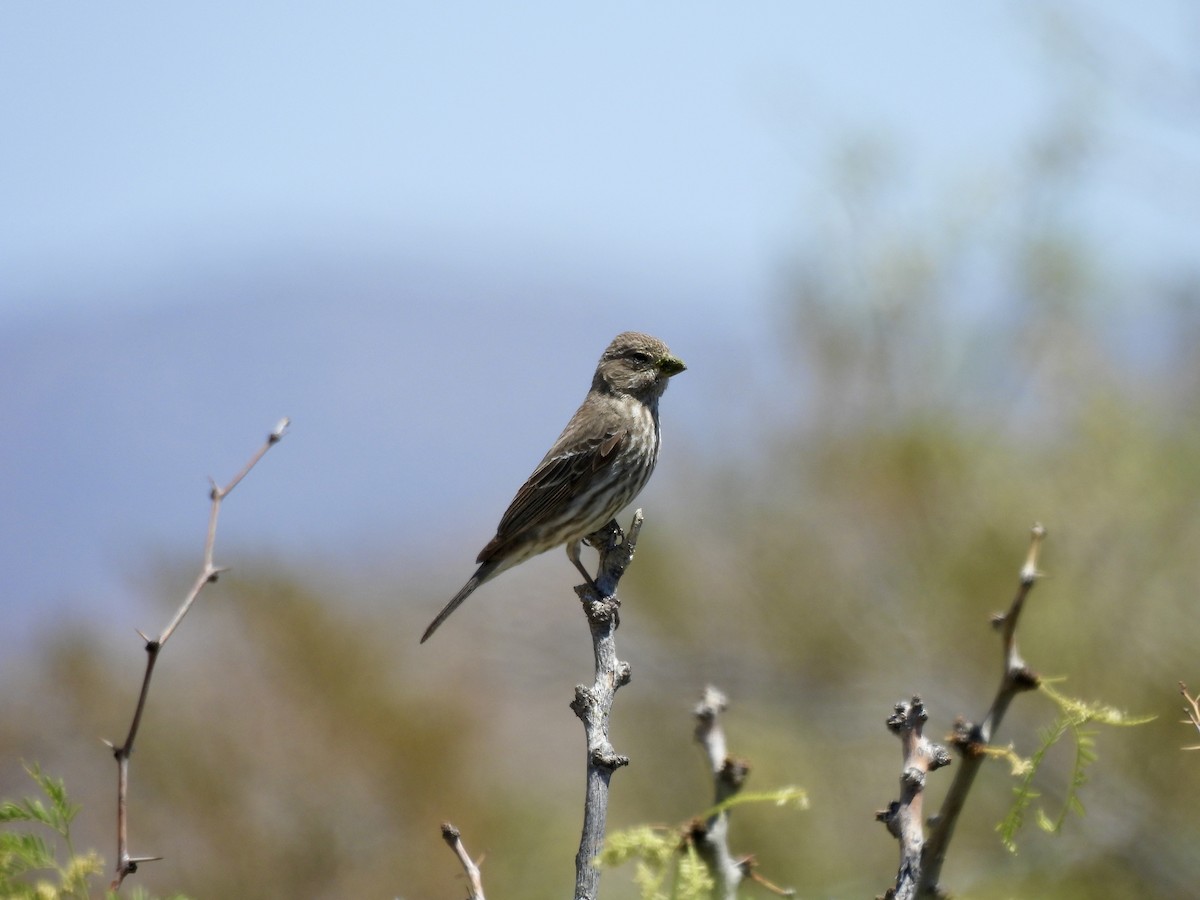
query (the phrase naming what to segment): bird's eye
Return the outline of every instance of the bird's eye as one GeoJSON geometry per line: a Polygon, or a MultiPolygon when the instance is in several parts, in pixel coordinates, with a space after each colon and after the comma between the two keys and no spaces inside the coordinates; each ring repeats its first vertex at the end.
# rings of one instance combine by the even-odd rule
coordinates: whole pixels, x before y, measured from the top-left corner
{"type": "Polygon", "coordinates": [[[631,360],[640,365],[648,365],[654,361],[651,355],[642,351],[635,351],[630,354],[631,360]]]}

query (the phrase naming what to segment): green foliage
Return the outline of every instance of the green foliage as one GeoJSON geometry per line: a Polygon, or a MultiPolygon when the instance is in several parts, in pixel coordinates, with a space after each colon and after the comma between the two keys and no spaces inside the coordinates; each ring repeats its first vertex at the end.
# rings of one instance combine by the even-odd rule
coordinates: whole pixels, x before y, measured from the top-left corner
{"type": "Polygon", "coordinates": [[[751,792],[739,792],[704,812],[701,817],[706,819],[742,805],[770,803],[776,806],[804,810],[808,809],[809,804],[807,792],[803,789],[795,786],[788,786],[771,791],[751,792]]]}
{"type": "Polygon", "coordinates": [[[633,879],[643,900],[698,900],[709,895],[716,885],[686,835],[686,830],[647,826],[638,826],[609,835],[599,863],[604,867],[615,867],[633,861],[635,865],[633,879]]]}
{"type": "Polygon", "coordinates": [[[1044,682],[1039,689],[1059,706],[1059,715],[1051,725],[1039,730],[1040,745],[1028,760],[1023,760],[1011,753],[1006,754],[1013,760],[1014,774],[1021,774],[1021,781],[1014,789],[1015,797],[1007,815],[997,826],[1002,842],[1010,852],[1016,852],[1016,834],[1023,826],[1030,808],[1041,795],[1033,786],[1033,782],[1049,750],[1065,737],[1070,737],[1074,747],[1073,761],[1065,797],[1058,812],[1052,817],[1040,805],[1035,812],[1035,821],[1044,832],[1058,833],[1070,811],[1082,815],[1085,811],[1078,794],[1087,780],[1087,769],[1097,758],[1094,749],[1095,730],[1085,727],[1091,724],[1128,727],[1145,724],[1153,720],[1155,716],[1133,717],[1112,707],[1071,698],[1059,693],[1044,682]]]}
{"type": "MultiPolygon", "coordinates": [[[[90,880],[103,872],[103,860],[94,850],[78,854],[72,845],[71,824],[81,807],[69,801],[63,781],[44,774],[35,763],[25,769],[45,797],[24,798],[18,801],[7,800],[0,802],[0,824],[19,827],[0,831],[0,897],[4,900],[87,900],[91,895],[90,880]],[[57,836],[57,847],[42,836],[40,829],[48,830],[57,836]],[[28,826],[30,830],[20,830],[21,825],[28,826]]],[[[153,900],[142,889],[136,889],[128,896],[134,900],[153,900]]],[[[181,895],[175,895],[169,900],[187,900],[181,895]]],[[[114,892],[105,892],[108,897],[117,897],[114,892]]]]}
{"type": "Polygon", "coordinates": [[[7,898],[35,898],[39,900],[64,900],[89,897],[88,880],[102,870],[102,861],[94,851],[77,855],[72,845],[70,826],[80,807],[69,802],[62,780],[45,775],[36,764],[25,768],[48,803],[39,797],[0,802],[0,824],[29,826],[28,830],[0,830],[0,896],[7,898]],[[56,835],[62,846],[56,847],[40,834],[44,828],[56,835]],[[60,850],[66,858],[63,862],[59,858],[60,850]],[[39,878],[35,873],[48,873],[39,878]]]}
{"type": "MultiPolygon", "coordinates": [[[[676,828],[641,825],[610,834],[599,860],[601,866],[612,868],[631,862],[635,863],[633,878],[642,900],[696,900],[710,896],[715,886],[713,878],[699,857],[690,836],[690,824],[676,828]]],[[[807,792],[797,787],[786,787],[771,791],[740,793],[705,811],[696,819],[706,819],[739,806],[764,803],[796,809],[808,809],[807,792]]]]}

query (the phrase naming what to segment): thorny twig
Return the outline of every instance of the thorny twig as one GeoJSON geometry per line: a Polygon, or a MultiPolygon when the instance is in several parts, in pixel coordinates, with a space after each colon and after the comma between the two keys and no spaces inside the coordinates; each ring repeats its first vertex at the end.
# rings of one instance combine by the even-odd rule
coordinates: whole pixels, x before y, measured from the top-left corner
{"type": "Polygon", "coordinates": [[[188,612],[206,585],[215,582],[224,569],[214,565],[214,550],[218,517],[222,501],[228,496],[271,448],[282,439],[290,423],[286,417],[279,422],[263,444],[239,472],[223,488],[211,482],[210,496],[211,504],[201,570],[188,594],[163,632],[155,640],[138,631],[144,641],[147,655],[146,667],[131,724],[125,739],[119,746],[108,742],[118,766],[117,831],[117,853],[116,870],[109,890],[117,891],[126,877],[136,872],[140,863],[158,860],[162,857],[133,857],[128,852],[128,805],[129,761],[144,713],[153,671],[160,652],[188,612]]]}
{"type": "Polygon", "coordinates": [[[876,816],[901,843],[901,862],[895,887],[888,890],[888,898],[924,898],[941,896],[939,881],[948,848],[967,797],[986,756],[986,751],[1015,695],[1039,687],[1040,677],[1023,661],[1016,644],[1017,625],[1027,597],[1040,575],[1037,562],[1046,532],[1041,524],[1033,525],[1029,548],[1021,570],[1017,592],[1007,612],[993,618],[993,624],[1002,634],[1004,665],[1000,686],[988,712],[980,724],[957,721],[952,742],[962,760],[926,840],[922,818],[922,796],[926,773],[950,762],[943,748],[929,743],[920,735],[926,712],[918,697],[910,704],[898,704],[887,726],[905,742],[905,768],[901,778],[901,799],[876,816]]]}

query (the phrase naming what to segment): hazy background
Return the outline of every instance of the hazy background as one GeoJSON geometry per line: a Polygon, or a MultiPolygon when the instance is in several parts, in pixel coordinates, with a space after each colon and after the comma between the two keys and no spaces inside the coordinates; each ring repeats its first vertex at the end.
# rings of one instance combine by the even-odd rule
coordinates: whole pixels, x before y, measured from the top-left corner
{"type": "MultiPolygon", "coordinates": [[[[623,585],[621,648],[635,679],[618,697],[613,740],[635,763],[615,776],[610,826],[681,822],[705,807],[708,791],[687,714],[708,680],[731,694],[730,748],[754,763],[753,787],[800,783],[814,795],[810,812],[739,812],[734,849],[758,854],[764,874],[809,896],[874,896],[894,878],[896,846],[871,815],[896,795],[899,752],[882,725],[894,701],[919,690],[938,733],[987,709],[1000,661],[986,615],[1008,602],[1034,519],[1051,531],[1022,646],[1035,669],[1069,678],[1062,690],[1160,718],[1140,730],[1101,733],[1086,808],[1058,837],[1026,833],[1020,856],[1006,854],[992,832],[1012,788],[1000,764],[979,780],[945,877],[963,896],[1185,896],[1197,891],[1195,773],[1174,684],[1196,672],[1200,187],[1200,19],[1187,4],[1074,4],[608,5],[209,4],[201,8],[10,3],[0,13],[0,476],[3,481],[0,788],[7,798],[27,790],[19,762],[39,760],[83,802],[79,843],[112,855],[113,764],[97,738],[120,738],[130,716],[143,658],[133,629],[161,630],[200,564],[209,477],[228,480],[283,414],[294,429],[224,507],[216,561],[232,566],[165,650],[134,766],[133,852],[168,857],[134,877],[155,892],[210,897],[459,896],[463,888],[436,826],[456,821],[496,897],[561,897],[569,888],[582,791],[582,731],[565,704],[592,664],[569,567],[556,551],[490,584],[425,648],[416,636],[464,579],[507,502],[582,397],[600,351],[629,327],[661,335],[690,366],[665,396],[662,466],[640,501],[648,517],[639,558],[623,585]]],[[[1022,697],[999,738],[1029,754],[1053,707],[1022,697]]],[[[1069,751],[1046,771],[1046,805],[1061,801],[1069,751]]],[[[633,896],[627,871],[605,875],[604,896],[633,896]]]]}

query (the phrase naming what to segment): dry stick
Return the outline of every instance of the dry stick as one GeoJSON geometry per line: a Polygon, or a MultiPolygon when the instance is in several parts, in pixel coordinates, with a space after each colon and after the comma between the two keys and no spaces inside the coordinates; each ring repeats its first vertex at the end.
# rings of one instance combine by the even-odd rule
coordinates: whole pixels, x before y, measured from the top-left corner
{"type": "Polygon", "coordinates": [[[916,895],[922,864],[923,847],[925,842],[923,812],[924,789],[928,773],[949,764],[951,759],[947,749],[923,737],[923,728],[928,716],[920,698],[914,696],[910,703],[897,703],[893,714],[887,721],[887,727],[901,739],[903,754],[900,799],[876,815],[900,843],[900,861],[896,884],[889,895],[896,900],[909,900],[916,895]]]}
{"type": "Polygon", "coordinates": [[[469,893],[468,900],[485,900],[480,870],[477,864],[471,859],[462,842],[460,830],[448,822],[442,824],[441,829],[443,838],[454,852],[465,871],[467,876],[469,893]]]}
{"type": "Polygon", "coordinates": [[[117,831],[117,866],[110,890],[116,891],[127,876],[136,873],[139,863],[158,860],[162,857],[131,857],[128,851],[127,804],[129,773],[129,761],[145,708],[152,674],[159,654],[205,586],[215,581],[225,569],[216,567],[213,560],[217,524],[221,502],[239,484],[270,448],[280,441],[291,421],[285,417],[277,425],[265,442],[240,471],[225,487],[219,487],[210,479],[211,506],[201,572],[170,623],[157,639],[151,639],[139,631],[139,635],[145,642],[147,663],[132,721],[126,738],[120,746],[105,742],[112,750],[118,765],[117,831]]]}
{"type": "MultiPolygon", "coordinates": [[[[727,757],[725,736],[718,715],[727,708],[728,700],[722,692],[710,685],[705,690],[703,698],[693,711],[697,721],[695,737],[705,750],[714,779],[715,805],[719,805],[739,792],[749,772],[748,763],[727,757]]],[[[716,881],[717,889],[714,895],[729,900],[736,898],[739,884],[749,873],[750,859],[736,860],[730,851],[728,842],[729,810],[720,810],[704,822],[696,821],[691,828],[690,835],[698,854],[716,881]]]]}
{"type": "Polygon", "coordinates": [[[609,739],[609,719],[616,691],[630,681],[631,673],[628,663],[616,659],[615,639],[620,602],[615,594],[619,581],[632,560],[643,518],[641,509],[635,512],[628,534],[623,534],[615,519],[586,540],[599,551],[600,561],[595,586],[583,585],[576,588],[589,624],[594,649],[595,679],[591,687],[577,685],[571,707],[584,724],[587,744],[587,773],[583,828],[576,860],[575,900],[596,900],[600,876],[595,860],[601,851],[605,835],[609,782],[613,771],[629,763],[628,757],[617,755],[609,739]]]}
{"type": "MultiPolygon", "coordinates": [[[[1179,682],[1180,693],[1184,697],[1188,704],[1185,708],[1185,712],[1187,716],[1186,722],[1189,722],[1200,732],[1200,694],[1193,696],[1189,694],[1186,684],[1183,682],[1179,682]]],[[[1200,750],[1200,745],[1182,748],[1186,750],[1200,750]]]]}
{"type": "Polygon", "coordinates": [[[999,689],[984,720],[977,725],[961,721],[956,724],[953,742],[962,759],[923,849],[920,874],[917,880],[917,897],[930,897],[939,895],[938,884],[950,842],[968,794],[986,756],[985,751],[998,729],[1011,702],[1018,694],[1039,687],[1040,677],[1022,660],[1016,644],[1016,630],[1026,599],[1040,575],[1038,561],[1042,542],[1047,531],[1040,523],[1032,527],[1030,544],[1016,594],[1008,611],[994,618],[993,624],[1002,634],[1004,669],[999,689]]]}

